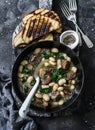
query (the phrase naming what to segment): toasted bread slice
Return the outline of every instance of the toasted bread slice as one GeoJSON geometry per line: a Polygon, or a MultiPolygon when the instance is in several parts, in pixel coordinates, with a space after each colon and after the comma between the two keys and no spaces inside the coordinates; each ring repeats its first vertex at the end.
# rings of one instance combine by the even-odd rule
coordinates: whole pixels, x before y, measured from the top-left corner
{"type": "Polygon", "coordinates": [[[22,30],[14,37],[13,42],[12,44],[14,48],[17,46],[22,43],[26,43],[25,42],[22,38],[22,33],[23,31],[22,30]]]}
{"type": "Polygon", "coordinates": [[[30,42],[35,40],[36,39],[45,35],[48,34],[48,33],[53,31],[56,30],[61,27],[60,22],[59,22],[48,17],[42,16],[40,16],[36,17],[35,15],[29,19],[28,20],[26,26],[22,29],[20,33],[17,34],[13,41],[13,46],[15,47],[19,45],[21,43],[26,43],[26,44],[30,42]]]}
{"type": "Polygon", "coordinates": [[[52,33],[50,33],[42,37],[39,41],[51,40],[51,42],[54,38],[52,33]]]}
{"type": "Polygon", "coordinates": [[[53,11],[45,9],[46,8],[41,8],[39,9],[38,9],[28,14],[24,15],[24,16],[22,20],[23,25],[24,25],[28,22],[27,21],[29,18],[34,16],[34,15],[38,16],[38,15],[50,17],[49,18],[55,19],[55,20],[60,22],[61,23],[60,19],[58,15],[58,14],[53,11]]]}
{"type": "Polygon", "coordinates": [[[40,9],[37,9],[34,11],[30,13],[24,15],[22,19],[22,24],[25,25],[30,17],[33,17],[35,15],[36,16],[40,14],[41,14],[42,11],[46,9],[42,8],[38,8],[40,9]]]}
{"type": "Polygon", "coordinates": [[[48,17],[41,16],[36,18],[35,19],[35,15],[34,17],[30,18],[27,23],[24,29],[23,30],[23,36],[22,34],[23,40],[26,42],[24,43],[29,43],[31,41],[35,40],[35,39],[45,35],[46,34],[55,30],[59,28],[60,27],[60,23],[59,22],[48,17]]]}
{"type": "Polygon", "coordinates": [[[56,31],[57,33],[61,33],[62,31],[62,26],[60,26],[56,31]]]}
{"type": "Polygon", "coordinates": [[[13,47],[15,47],[22,43],[24,43],[29,44],[29,43],[34,41],[38,39],[43,37],[44,39],[46,36],[47,41],[50,37],[50,39],[53,39],[52,33],[50,36],[50,32],[54,31],[59,32],[63,31],[62,30],[62,26],[61,21],[58,15],[58,14],[53,11],[48,10],[44,8],[39,8],[41,9],[37,9],[31,13],[24,15],[23,20],[22,18],[23,27],[21,31],[17,34],[13,40],[13,47]]]}

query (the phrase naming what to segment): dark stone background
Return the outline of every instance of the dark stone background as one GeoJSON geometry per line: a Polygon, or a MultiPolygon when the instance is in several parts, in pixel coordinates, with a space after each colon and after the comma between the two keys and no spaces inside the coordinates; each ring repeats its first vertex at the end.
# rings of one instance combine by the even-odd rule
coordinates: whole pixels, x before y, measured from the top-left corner
{"type": "MultiPolygon", "coordinates": [[[[39,130],[86,130],[95,130],[95,46],[91,49],[88,49],[84,42],[83,45],[80,50],[80,58],[82,62],[84,68],[85,74],[85,78],[84,87],[81,98],[81,112],[77,112],[70,116],[54,118],[35,118],[36,121],[38,125],[39,130]]],[[[0,72],[4,73],[9,76],[11,76],[12,60],[12,47],[11,43],[12,39],[12,35],[15,28],[20,22],[22,17],[24,13],[31,11],[38,7],[38,0],[0,0],[0,72]]],[[[78,15],[78,21],[80,26],[83,30],[89,37],[93,42],[94,44],[95,45],[95,0],[78,0],[78,10],[79,8],[78,15]]]]}

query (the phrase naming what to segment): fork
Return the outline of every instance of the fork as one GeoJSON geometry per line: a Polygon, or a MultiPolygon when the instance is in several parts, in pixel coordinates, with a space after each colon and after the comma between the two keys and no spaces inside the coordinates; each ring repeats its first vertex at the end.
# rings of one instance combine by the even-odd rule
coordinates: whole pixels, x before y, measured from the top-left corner
{"type": "MultiPolygon", "coordinates": [[[[76,0],[69,0],[69,8],[75,20],[75,23],[77,23],[76,16],[77,9],[77,5],[76,0]]],[[[82,45],[82,41],[81,36],[79,32],[76,24],[75,25],[77,34],[78,32],[79,38],[79,43],[81,47],[82,45]]]]}
{"type": "Polygon", "coordinates": [[[59,5],[61,9],[61,10],[64,15],[68,20],[73,22],[75,24],[82,35],[82,37],[88,47],[88,48],[92,48],[93,47],[93,43],[92,42],[88,37],[89,36],[86,36],[80,28],[75,21],[75,19],[70,10],[69,11],[69,7],[65,4],[67,3],[60,2],[59,5]]]}
{"type": "MultiPolygon", "coordinates": [[[[69,0],[69,9],[71,12],[75,20],[75,24],[76,22],[76,15],[77,9],[76,0],[69,0]]],[[[76,32],[77,30],[77,25],[76,27],[76,32]]]]}

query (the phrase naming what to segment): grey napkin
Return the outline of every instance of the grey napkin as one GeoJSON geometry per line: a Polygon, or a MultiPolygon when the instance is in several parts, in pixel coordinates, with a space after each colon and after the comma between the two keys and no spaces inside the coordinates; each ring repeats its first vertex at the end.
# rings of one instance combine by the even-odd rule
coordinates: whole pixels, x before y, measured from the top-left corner
{"type": "Polygon", "coordinates": [[[37,130],[37,127],[33,119],[28,117],[25,119],[20,118],[18,114],[18,110],[15,103],[12,95],[12,91],[11,91],[12,89],[11,80],[6,76],[1,73],[0,74],[0,130],[37,130]]]}

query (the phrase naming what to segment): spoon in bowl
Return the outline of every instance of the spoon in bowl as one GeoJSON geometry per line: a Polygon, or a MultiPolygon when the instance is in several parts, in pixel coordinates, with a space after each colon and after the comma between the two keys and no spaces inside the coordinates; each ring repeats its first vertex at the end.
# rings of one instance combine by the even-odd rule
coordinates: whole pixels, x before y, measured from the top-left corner
{"type": "Polygon", "coordinates": [[[35,70],[34,75],[34,77],[36,81],[35,85],[33,87],[26,98],[21,107],[19,110],[19,116],[23,118],[25,118],[29,109],[28,109],[31,103],[31,100],[35,93],[38,87],[40,80],[38,73],[39,70],[44,63],[46,61],[41,61],[40,63],[35,70]]]}

